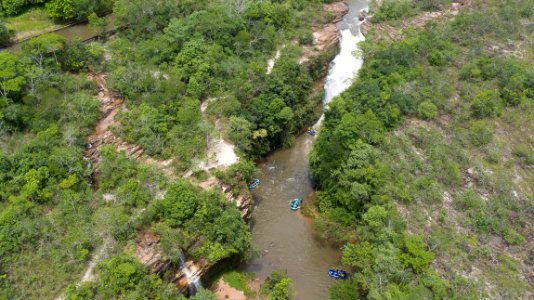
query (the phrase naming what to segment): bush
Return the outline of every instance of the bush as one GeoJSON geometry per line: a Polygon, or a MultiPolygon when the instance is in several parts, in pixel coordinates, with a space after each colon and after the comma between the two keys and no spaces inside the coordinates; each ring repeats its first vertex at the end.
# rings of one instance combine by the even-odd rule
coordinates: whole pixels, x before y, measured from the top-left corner
{"type": "Polygon", "coordinates": [[[514,155],[519,159],[522,164],[529,166],[534,165],[534,149],[530,146],[527,144],[520,144],[515,147],[515,148],[513,152],[514,155]]]}
{"type": "Polygon", "coordinates": [[[476,146],[480,146],[485,145],[491,142],[494,136],[495,128],[493,124],[486,121],[481,120],[475,121],[471,124],[469,131],[469,135],[471,143],[476,146]]]}
{"type": "Polygon", "coordinates": [[[390,20],[394,20],[414,15],[417,11],[411,1],[405,0],[382,0],[377,10],[373,12],[373,22],[377,22],[377,23],[390,20]]]}
{"type": "Polygon", "coordinates": [[[509,227],[510,228],[506,228],[503,234],[503,237],[507,244],[512,245],[520,245],[524,243],[526,241],[524,237],[518,233],[513,229],[509,227]]]}
{"type": "Polygon", "coordinates": [[[476,96],[471,104],[471,109],[473,116],[479,118],[492,117],[498,115],[502,107],[502,101],[499,92],[491,90],[484,90],[479,92],[476,96]]]}
{"type": "Polygon", "coordinates": [[[455,206],[459,209],[463,210],[476,209],[481,209],[486,205],[483,201],[476,193],[472,191],[468,191],[459,197],[455,199],[455,206]]]}
{"type": "Polygon", "coordinates": [[[418,105],[417,112],[418,116],[422,119],[429,120],[435,119],[437,116],[437,109],[436,105],[429,101],[424,101],[418,105]]]}
{"type": "Polygon", "coordinates": [[[10,38],[13,36],[14,32],[13,30],[9,30],[5,25],[5,24],[1,19],[0,21],[0,46],[7,46],[10,42],[10,38]]]}
{"type": "Polygon", "coordinates": [[[28,3],[28,0],[2,0],[1,2],[3,11],[8,15],[11,16],[20,14],[28,3]]]}
{"type": "Polygon", "coordinates": [[[273,271],[265,281],[262,287],[262,293],[267,295],[267,300],[288,300],[293,298],[292,285],[292,280],[284,273],[280,271],[273,271]]]}
{"type": "Polygon", "coordinates": [[[438,10],[443,8],[450,4],[451,0],[416,0],[417,5],[423,10],[429,11],[438,10]]]}
{"type": "Polygon", "coordinates": [[[299,44],[302,45],[312,45],[314,40],[313,32],[312,31],[308,31],[300,35],[299,40],[299,44]]]}

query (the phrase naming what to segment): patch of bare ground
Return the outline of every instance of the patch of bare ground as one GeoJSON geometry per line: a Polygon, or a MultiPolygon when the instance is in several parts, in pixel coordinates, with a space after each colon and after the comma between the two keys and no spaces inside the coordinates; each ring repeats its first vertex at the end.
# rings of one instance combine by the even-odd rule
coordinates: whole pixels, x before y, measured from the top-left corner
{"type": "Polygon", "coordinates": [[[217,300],[247,300],[247,298],[243,291],[241,291],[232,287],[221,278],[214,286],[215,287],[211,290],[215,293],[217,300]]]}

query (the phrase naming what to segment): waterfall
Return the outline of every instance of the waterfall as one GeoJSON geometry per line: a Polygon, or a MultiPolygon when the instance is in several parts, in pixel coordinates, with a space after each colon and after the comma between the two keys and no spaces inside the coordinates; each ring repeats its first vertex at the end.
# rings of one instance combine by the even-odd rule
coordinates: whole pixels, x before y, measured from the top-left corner
{"type": "MultiPolygon", "coordinates": [[[[364,22],[358,22],[358,17],[355,12],[346,16],[339,35],[339,41],[340,51],[330,64],[329,70],[326,78],[324,87],[325,93],[323,100],[326,109],[328,109],[327,104],[334,98],[350,87],[353,81],[363,64],[363,59],[359,54],[359,48],[358,43],[365,39],[360,30],[359,25],[364,22]]],[[[324,113],[312,127],[313,129],[318,130],[324,118],[324,113]]]]}
{"type": "MultiPolygon", "coordinates": [[[[359,29],[359,26],[349,23],[346,28],[341,30],[340,35],[340,52],[333,60],[325,82],[325,92],[324,103],[327,103],[344,91],[351,85],[356,73],[361,67],[363,63],[362,59],[356,52],[359,50],[358,43],[365,39],[359,29]]],[[[359,24],[356,19],[354,23],[359,24]]],[[[354,20],[358,17],[354,16],[354,20]]]]}
{"type": "Polygon", "coordinates": [[[184,252],[180,249],[179,253],[180,255],[180,266],[181,270],[185,276],[188,283],[189,295],[195,295],[198,290],[202,288],[202,284],[201,284],[199,276],[194,274],[189,268],[186,263],[186,258],[184,252]]]}

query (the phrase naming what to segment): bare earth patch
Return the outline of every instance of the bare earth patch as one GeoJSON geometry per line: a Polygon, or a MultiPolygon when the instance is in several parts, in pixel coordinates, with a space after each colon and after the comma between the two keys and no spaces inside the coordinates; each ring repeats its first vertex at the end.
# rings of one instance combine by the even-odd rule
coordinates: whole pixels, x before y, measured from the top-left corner
{"type": "Polygon", "coordinates": [[[213,292],[214,292],[218,300],[246,300],[247,298],[244,293],[244,292],[239,290],[232,287],[221,278],[215,285],[214,289],[213,287],[213,292]]]}

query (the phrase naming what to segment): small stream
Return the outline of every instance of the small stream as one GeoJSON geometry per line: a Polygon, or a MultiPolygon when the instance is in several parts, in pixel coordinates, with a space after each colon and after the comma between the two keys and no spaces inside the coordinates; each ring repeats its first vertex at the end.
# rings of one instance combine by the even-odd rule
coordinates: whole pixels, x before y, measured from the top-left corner
{"type": "MultiPolygon", "coordinates": [[[[304,134],[296,139],[295,143],[291,148],[277,151],[268,157],[259,164],[261,185],[253,193],[256,205],[253,215],[252,226],[252,237],[254,246],[261,251],[260,256],[251,261],[244,269],[249,272],[254,272],[259,279],[263,280],[274,270],[286,270],[293,281],[297,299],[308,300],[321,300],[328,299],[328,288],[334,281],[328,277],[327,270],[333,266],[339,266],[341,253],[338,248],[323,244],[315,238],[312,221],[298,212],[292,212],[289,208],[290,200],[297,197],[303,198],[305,204],[313,190],[308,161],[308,156],[313,146],[313,137],[304,134]]],[[[356,73],[362,65],[362,60],[353,55],[358,49],[357,43],[363,39],[359,29],[358,12],[369,4],[366,0],[348,0],[350,8],[341,25],[340,40],[340,52],[333,61],[325,82],[325,104],[349,87],[356,73]]]]}

